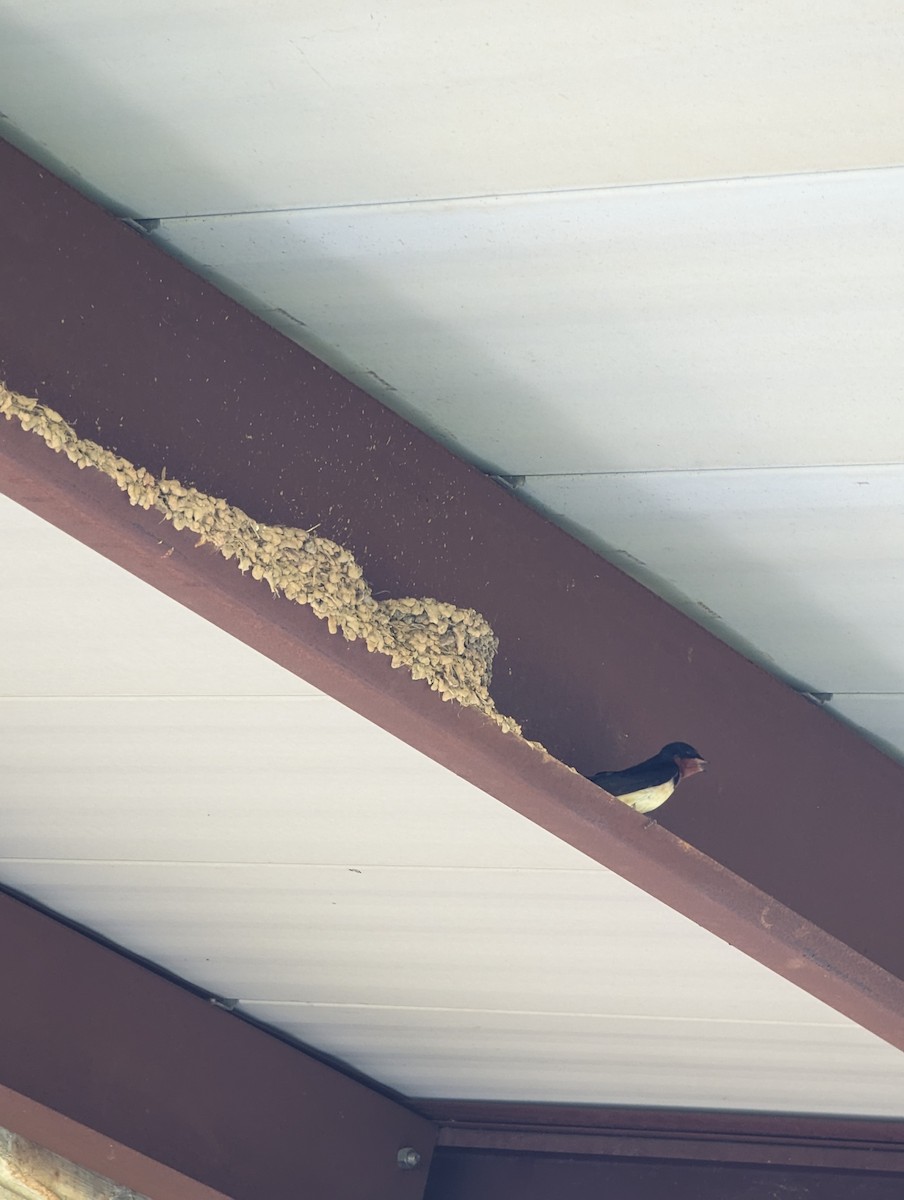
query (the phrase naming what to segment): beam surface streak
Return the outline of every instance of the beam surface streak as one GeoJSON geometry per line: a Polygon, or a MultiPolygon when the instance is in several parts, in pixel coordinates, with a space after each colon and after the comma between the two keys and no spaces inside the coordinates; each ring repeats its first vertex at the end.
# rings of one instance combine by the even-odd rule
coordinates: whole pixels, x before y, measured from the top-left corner
{"type": "Polygon", "coordinates": [[[0,893],[0,958],[6,974],[0,998],[3,1053],[0,1057],[0,1126],[154,1200],[258,1200],[262,1197],[318,1196],[333,1200],[420,1200],[435,1138],[435,1125],[397,1102],[15,898],[0,893]],[[399,1170],[397,1155],[402,1146],[416,1148],[423,1163],[417,1170],[399,1170]]]}
{"type": "Polygon", "coordinates": [[[895,1045],[904,1049],[904,940],[900,935],[900,849],[904,842],[904,767],[721,642],[155,247],[9,146],[0,147],[1,377],[10,388],[57,409],[77,430],[140,465],[240,506],[256,520],[317,529],[355,554],[375,592],[395,596],[429,596],[482,612],[500,639],[492,686],[496,703],[556,757],[545,755],[473,711],[448,702],[361,644],[330,635],[324,623],[195,543],[195,535],[161,525],[159,514],[132,508],[108,479],[78,469],[13,423],[0,420],[0,485],[11,497],[390,731],[895,1045]],[[636,761],[674,738],[691,741],[710,760],[711,769],[668,802],[653,825],[575,774],[636,761]]]}

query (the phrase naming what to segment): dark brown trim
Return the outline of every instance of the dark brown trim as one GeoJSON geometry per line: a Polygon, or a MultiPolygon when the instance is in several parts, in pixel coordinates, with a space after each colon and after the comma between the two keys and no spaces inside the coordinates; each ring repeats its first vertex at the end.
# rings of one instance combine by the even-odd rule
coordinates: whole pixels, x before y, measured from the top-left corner
{"type": "Polygon", "coordinates": [[[419,1111],[441,1124],[437,1146],[461,1149],[663,1160],[682,1160],[893,1173],[904,1175],[904,1121],[748,1113],[434,1100],[418,1102],[419,1111]]]}
{"type": "Polygon", "coordinates": [[[353,551],[376,590],[398,595],[429,595],[483,611],[502,640],[493,683],[496,701],[557,756],[581,770],[625,763],[678,736],[697,743],[714,766],[708,774],[687,784],[650,825],[547,756],[433,693],[361,646],[333,638],[309,612],[279,599],[152,515],[130,509],[108,481],[77,470],[20,431],[0,421],[0,482],[9,495],[331,694],[899,1047],[904,1048],[904,942],[899,933],[900,848],[904,843],[904,770],[851,731],[740,656],[450,454],[11,148],[0,144],[0,286],[6,302],[0,315],[0,372],[9,386],[57,408],[78,430],[149,468],[229,499],[258,519],[318,528],[353,551]]]}
{"type": "Polygon", "coordinates": [[[4,985],[0,990],[0,1124],[87,1168],[152,1197],[195,1200],[226,1196],[236,1200],[258,1200],[262,1196],[314,1195],[346,1200],[372,1195],[420,1200],[436,1134],[433,1122],[13,898],[0,894],[0,960],[4,965],[4,985]],[[404,1145],[416,1148],[423,1158],[418,1170],[400,1171],[395,1156],[404,1145]]]}
{"type": "Polygon", "coordinates": [[[764,1164],[650,1160],[469,1150],[439,1147],[436,1153],[424,1200],[548,1200],[552,1197],[565,1197],[569,1200],[598,1200],[602,1197],[617,1197],[622,1200],[734,1200],[842,1200],[901,1200],[902,1177],[877,1171],[843,1171],[764,1164]]]}

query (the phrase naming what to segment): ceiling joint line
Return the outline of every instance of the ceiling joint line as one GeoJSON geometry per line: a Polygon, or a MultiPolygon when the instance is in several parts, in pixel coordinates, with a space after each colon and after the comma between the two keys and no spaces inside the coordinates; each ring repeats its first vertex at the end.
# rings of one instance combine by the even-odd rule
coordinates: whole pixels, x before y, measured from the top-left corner
{"type": "Polygon", "coordinates": [[[217,219],[300,214],[379,210],[395,210],[517,201],[546,200],[551,198],[605,196],[613,193],[647,191],[670,191],[678,189],[739,186],[807,179],[832,179],[838,177],[897,172],[904,170],[904,163],[891,165],[845,168],[826,171],[786,172],[674,180],[647,181],[541,189],[528,189],[505,192],[472,193],[307,205],[290,205],[271,208],[233,210],[134,217],[114,213],[123,223],[149,227],[148,232],[156,232],[160,224],[187,221],[208,221],[217,219]]]}

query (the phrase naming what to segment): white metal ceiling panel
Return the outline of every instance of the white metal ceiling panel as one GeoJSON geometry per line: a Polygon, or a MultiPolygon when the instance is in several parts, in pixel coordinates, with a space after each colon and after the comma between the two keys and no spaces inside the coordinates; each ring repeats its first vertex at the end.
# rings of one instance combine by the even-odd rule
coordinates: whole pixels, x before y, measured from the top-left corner
{"type": "Polygon", "coordinates": [[[570,524],[587,542],[607,548],[608,556],[642,578],[662,580],[660,590],[673,599],[677,590],[686,598],[685,610],[718,633],[738,632],[772,662],[813,689],[826,692],[902,692],[904,682],[904,466],[743,471],[673,472],[529,478],[523,492],[570,524]]]}
{"type": "MultiPolygon", "coordinates": [[[[0,699],[6,741],[2,852],[3,856],[192,863],[260,863],[445,865],[597,869],[588,858],[330,698],[217,697],[173,696],[150,699],[0,699]]],[[[170,610],[162,605],[155,628],[161,635],[170,610]]]]}
{"type": "Polygon", "coordinates": [[[242,0],[68,0],[0,0],[0,104],[10,123],[100,192],[144,216],[267,209],[418,197],[552,190],[628,183],[892,165],[902,162],[901,113],[904,66],[904,14],[895,0],[826,0],[818,5],[772,0],[746,6],[714,0],[620,0],[602,5],[591,0],[452,4],[434,0],[266,0],[250,5],[242,0]]]}
{"type": "Polygon", "coordinates": [[[829,707],[858,727],[881,746],[904,757],[904,694],[875,694],[862,693],[835,695],[829,707]]]}
{"type": "Polygon", "coordinates": [[[563,1014],[337,1008],[251,1005],[250,1013],[312,1042],[409,1094],[496,1100],[596,1103],[899,1116],[904,1115],[904,1074],[900,1053],[856,1027],[662,1020],[563,1014]]]}
{"type": "Polygon", "coordinates": [[[604,872],[438,873],[335,869],[101,864],[3,862],[2,877],[219,994],[241,1001],[238,1008],[411,1094],[601,1103],[636,1103],[904,1116],[904,1056],[652,901],[607,904],[620,885],[604,872]],[[256,985],[276,999],[243,999],[256,985]]]}
{"type": "Polygon", "coordinates": [[[30,861],[5,858],[0,861],[1,879],[210,990],[242,999],[563,1013],[851,1024],[844,1017],[602,868],[585,871],[320,866],[253,863],[194,864],[30,861]]]}
{"type": "MultiPolygon", "coordinates": [[[[0,494],[0,538],[7,567],[0,574],[0,610],[7,616],[7,629],[19,633],[5,638],[0,663],[0,696],[82,696],[255,695],[317,696],[318,690],[74,540],[0,494]],[[116,605],[104,599],[115,593],[116,605]]],[[[168,549],[162,540],[161,555],[168,549]]]]}
{"type": "Polygon", "coordinates": [[[904,173],[903,169],[810,177],[629,189],[553,196],[257,215],[165,222],[158,233],[164,245],[187,257],[361,385],[472,459],[507,475],[888,462],[904,459],[904,173]]]}

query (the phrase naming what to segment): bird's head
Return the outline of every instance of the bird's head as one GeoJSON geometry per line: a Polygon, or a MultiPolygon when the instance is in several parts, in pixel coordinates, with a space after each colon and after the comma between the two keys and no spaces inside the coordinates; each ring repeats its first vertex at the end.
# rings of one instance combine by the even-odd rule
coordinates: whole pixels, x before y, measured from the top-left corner
{"type": "Polygon", "coordinates": [[[679,768],[681,778],[704,771],[708,763],[689,743],[675,742],[665,745],[660,752],[660,758],[673,760],[679,768]]]}

